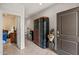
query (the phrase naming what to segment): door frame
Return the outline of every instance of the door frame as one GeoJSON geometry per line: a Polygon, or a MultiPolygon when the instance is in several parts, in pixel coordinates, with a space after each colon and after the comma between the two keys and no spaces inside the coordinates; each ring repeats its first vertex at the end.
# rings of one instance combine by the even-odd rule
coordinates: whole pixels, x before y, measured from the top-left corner
{"type": "MultiPolygon", "coordinates": [[[[2,35],[3,35],[3,14],[5,14],[5,12],[3,12],[2,10],[0,10],[0,21],[1,23],[0,23],[0,31],[1,31],[0,33],[1,33],[0,38],[1,41],[0,41],[0,53],[2,55],[3,54],[3,43],[2,43],[3,41],[2,40],[3,38],[2,38],[2,35]]],[[[10,13],[8,12],[8,14],[15,15],[19,17],[19,20],[20,21],[19,24],[20,24],[20,28],[19,29],[21,29],[20,31],[21,33],[19,34],[19,38],[22,35],[22,29],[21,29],[22,24],[21,23],[22,22],[23,16],[21,16],[16,13],[13,13],[11,12],[10,13]]],[[[19,41],[17,45],[19,49],[22,49],[26,47],[24,45],[25,45],[25,43],[22,44],[22,42],[21,41],[23,37],[20,38],[20,39],[16,39],[19,40],[19,41]],[[20,44],[18,45],[18,44],[20,44]]]]}
{"type": "Polygon", "coordinates": [[[3,45],[2,36],[3,32],[2,34],[3,28],[2,23],[3,25],[3,19],[2,14],[3,14],[1,10],[0,11],[0,55],[4,54],[3,53],[3,45]]]}

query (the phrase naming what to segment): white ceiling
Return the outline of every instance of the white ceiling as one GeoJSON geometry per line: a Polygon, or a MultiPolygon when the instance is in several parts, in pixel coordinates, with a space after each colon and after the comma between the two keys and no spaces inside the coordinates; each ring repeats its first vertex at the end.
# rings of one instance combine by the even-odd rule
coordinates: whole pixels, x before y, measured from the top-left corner
{"type": "Polygon", "coordinates": [[[26,11],[25,13],[27,17],[36,13],[50,6],[56,4],[54,3],[42,3],[42,5],[39,4],[41,3],[25,3],[27,4],[23,4],[26,10],[26,11]]]}
{"type": "MultiPolygon", "coordinates": [[[[42,3],[42,5],[39,4],[41,3],[12,3],[8,4],[10,3],[5,4],[7,3],[2,3],[2,6],[6,8],[6,9],[15,10],[20,8],[18,7],[24,6],[25,8],[25,16],[28,17],[35,14],[44,9],[49,7],[50,6],[56,4],[54,3],[42,3]]],[[[0,3],[0,5],[1,5],[1,4],[0,3]]],[[[19,10],[18,9],[18,11],[19,11],[19,10]]]]}

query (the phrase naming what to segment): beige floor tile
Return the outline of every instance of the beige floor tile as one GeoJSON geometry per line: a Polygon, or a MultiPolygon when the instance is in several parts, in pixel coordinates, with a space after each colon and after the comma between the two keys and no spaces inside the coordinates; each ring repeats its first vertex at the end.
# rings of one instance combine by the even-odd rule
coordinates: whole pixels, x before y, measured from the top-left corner
{"type": "Polygon", "coordinates": [[[26,48],[25,48],[21,50],[17,48],[15,44],[8,45],[10,46],[6,48],[5,47],[3,51],[5,52],[2,54],[7,55],[58,55],[56,53],[51,50],[47,48],[45,49],[41,48],[35,44],[31,41],[30,40],[26,40],[26,48]]]}

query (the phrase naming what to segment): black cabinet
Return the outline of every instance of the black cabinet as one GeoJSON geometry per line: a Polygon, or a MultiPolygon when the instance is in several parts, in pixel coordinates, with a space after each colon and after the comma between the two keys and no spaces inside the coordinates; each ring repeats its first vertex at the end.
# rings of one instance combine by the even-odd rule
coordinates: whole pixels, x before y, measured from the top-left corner
{"type": "Polygon", "coordinates": [[[47,17],[41,17],[35,20],[34,21],[34,41],[33,39],[34,43],[35,43],[42,48],[47,48],[48,46],[48,40],[47,36],[49,32],[49,18],[47,17]]]}

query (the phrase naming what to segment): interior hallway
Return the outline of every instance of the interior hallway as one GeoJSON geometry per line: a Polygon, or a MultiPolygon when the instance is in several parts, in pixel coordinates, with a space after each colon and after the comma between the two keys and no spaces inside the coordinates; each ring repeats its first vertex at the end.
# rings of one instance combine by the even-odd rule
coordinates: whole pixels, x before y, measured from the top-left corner
{"type": "Polygon", "coordinates": [[[10,47],[9,45],[9,48],[4,49],[4,53],[2,54],[7,55],[57,55],[57,54],[49,49],[43,49],[38,46],[31,41],[29,40],[26,41],[26,45],[27,45],[25,49],[19,50],[13,43],[10,47]]]}

